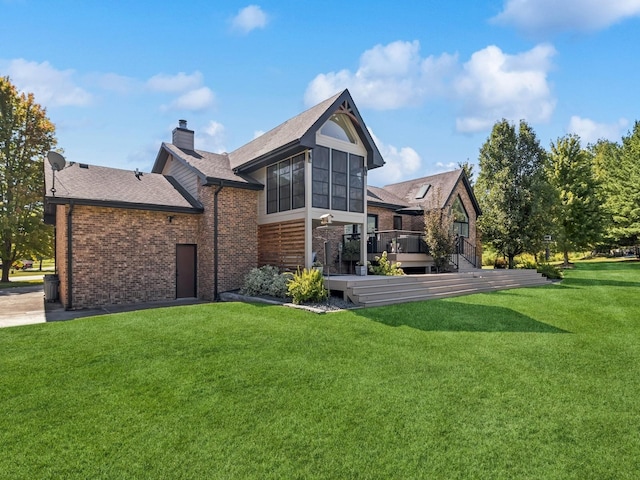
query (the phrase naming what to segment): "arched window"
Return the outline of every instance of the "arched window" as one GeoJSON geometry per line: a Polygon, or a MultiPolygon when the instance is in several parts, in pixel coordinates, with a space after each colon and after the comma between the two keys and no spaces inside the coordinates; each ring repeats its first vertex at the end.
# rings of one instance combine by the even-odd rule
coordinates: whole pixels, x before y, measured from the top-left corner
{"type": "Polygon", "coordinates": [[[325,124],[321,127],[320,132],[323,135],[353,144],[357,144],[357,138],[353,131],[353,128],[347,115],[343,114],[333,114],[325,124]]]}
{"type": "Polygon", "coordinates": [[[452,206],[452,213],[454,220],[453,227],[454,231],[458,236],[463,237],[469,237],[469,218],[465,208],[459,196],[455,200],[452,206]]]}

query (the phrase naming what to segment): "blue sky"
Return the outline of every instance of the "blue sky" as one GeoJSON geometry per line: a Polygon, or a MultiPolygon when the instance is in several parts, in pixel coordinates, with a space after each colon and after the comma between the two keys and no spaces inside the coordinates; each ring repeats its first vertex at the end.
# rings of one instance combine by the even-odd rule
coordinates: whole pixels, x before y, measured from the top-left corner
{"type": "Polygon", "coordinates": [[[196,133],[196,148],[217,152],[230,151],[344,88],[348,88],[388,164],[370,174],[369,183],[380,185],[452,169],[461,161],[477,162],[478,152],[496,121],[525,119],[532,125],[544,147],[569,132],[580,135],[584,144],[603,138],[619,141],[640,118],[639,67],[637,48],[640,43],[640,0],[512,0],[359,2],[270,0],[254,3],[231,1],[110,1],[0,0],[0,75],[9,76],[19,89],[33,93],[56,125],[59,144],[70,161],[149,171],[162,141],[171,141],[171,131],[183,117],[196,133]]]}

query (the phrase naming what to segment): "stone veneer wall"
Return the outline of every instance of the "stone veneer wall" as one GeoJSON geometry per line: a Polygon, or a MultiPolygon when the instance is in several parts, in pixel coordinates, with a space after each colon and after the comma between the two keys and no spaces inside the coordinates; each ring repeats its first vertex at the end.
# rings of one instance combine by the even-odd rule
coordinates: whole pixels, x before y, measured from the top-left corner
{"type": "MultiPolygon", "coordinates": [[[[86,308],[111,304],[123,304],[174,299],[176,294],[176,244],[196,244],[199,215],[75,205],[72,214],[73,229],[72,262],[73,273],[72,308],[86,308]],[[169,223],[168,215],[173,217],[169,223]]],[[[61,283],[61,299],[64,306],[68,307],[66,256],[67,213],[69,205],[58,207],[57,218],[57,265],[61,283]]]]}

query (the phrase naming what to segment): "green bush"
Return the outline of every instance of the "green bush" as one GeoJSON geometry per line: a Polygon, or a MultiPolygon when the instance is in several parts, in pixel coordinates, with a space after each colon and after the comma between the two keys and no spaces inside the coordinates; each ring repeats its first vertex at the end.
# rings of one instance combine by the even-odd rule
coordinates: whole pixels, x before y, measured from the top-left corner
{"type": "Polygon", "coordinates": [[[392,263],[388,260],[386,251],[384,251],[380,257],[376,256],[374,258],[377,263],[373,265],[371,262],[367,262],[368,266],[368,270],[374,275],[395,276],[404,275],[404,272],[401,267],[401,263],[399,262],[392,263]]]}
{"type": "Polygon", "coordinates": [[[276,266],[267,265],[259,268],[252,269],[244,278],[244,284],[241,290],[241,294],[252,296],[266,295],[281,298],[285,298],[287,294],[287,284],[290,280],[291,274],[281,274],[276,266]]]}
{"type": "Polygon", "coordinates": [[[322,274],[319,270],[305,268],[303,271],[298,270],[287,284],[288,294],[292,299],[294,304],[300,304],[306,302],[319,302],[328,298],[329,293],[324,284],[324,280],[322,274]]]}
{"type": "Polygon", "coordinates": [[[523,258],[525,259],[520,259],[520,260],[516,266],[516,268],[521,269],[537,269],[538,265],[535,261],[527,258],[523,258]]]}
{"type": "Polygon", "coordinates": [[[543,264],[539,264],[537,268],[538,273],[540,273],[549,279],[563,279],[563,272],[559,268],[555,266],[550,264],[545,263],[543,264]]]}

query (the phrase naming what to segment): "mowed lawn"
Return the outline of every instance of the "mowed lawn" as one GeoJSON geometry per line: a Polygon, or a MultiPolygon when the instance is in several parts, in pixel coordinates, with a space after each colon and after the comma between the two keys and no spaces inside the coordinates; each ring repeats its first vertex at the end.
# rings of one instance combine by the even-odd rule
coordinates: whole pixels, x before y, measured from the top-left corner
{"type": "Polygon", "coordinates": [[[320,315],[283,307],[236,304],[212,304],[146,311],[0,330],[0,478],[63,478],[244,479],[249,478],[424,479],[636,479],[640,473],[640,263],[633,262],[579,263],[560,284],[395,306],[320,315]]]}

